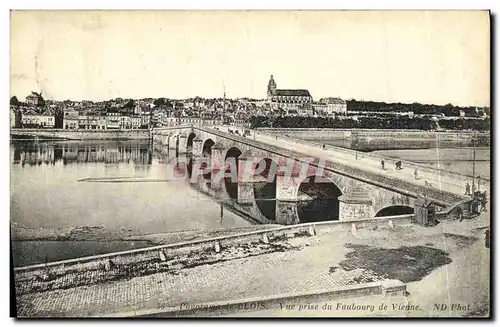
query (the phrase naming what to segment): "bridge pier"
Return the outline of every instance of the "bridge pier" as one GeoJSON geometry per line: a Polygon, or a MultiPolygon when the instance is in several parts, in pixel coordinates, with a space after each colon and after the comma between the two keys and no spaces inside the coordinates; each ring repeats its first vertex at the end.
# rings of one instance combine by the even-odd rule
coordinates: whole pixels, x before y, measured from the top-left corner
{"type": "Polygon", "coordinates": [[[298,224],[299,220],[297,206],[297,190],[298,186],[294,184],[296,184],[295,178],[299,175],[294,173],[292,176],[286,176],[282,172],[278,172],[276,176],[276,223],[286,225],[294,224],[298,224]]]}
{"type": "Polygon", "coordinates": [[[278,224],[287,225],[298,224],[299,222],[297,206],[297,201],[290,201],[276,200],[276,223],[278,224]]]}
{"type": "Polygon", "coordinates": [[[174,134],[170,134],[168,137],[168,144],[169,149],[171,149],[175,150],[176,146],[176,142],[177,142],[178,135],[174,134]]]}
{"type": "Polygon", "coordinates": [[[169,137],[167,133],[167,135],[163,134],[161,134],[160,143],[163,146],[168,145],[168,139],[169,137]]]}
{"type": "Polygon", "coordinates": [[[339,202],[339,221],[359,220],[372,218],[374,216],[372,199],[371,199],[366,191],[360,187],[355,187],[354,189],[338,198],[339,202]]]}
{"type": "Polygon", "coordinates": [[[178,146],[179,154],[184,154],[188,152],[187,145],[187,136],[181,134],[179,137],[179,144],[178,146]]]}
{"type": "Polygon", "coordinates": [[[197,138],[193,139],[192,152],[193,156],[200,156],[202,155],[203,139],[196,137],[197,138]]]}
{"type": "Polygon", "coordinates": [[[224,173],[219,170],[225,170],[225,157],[224,159],[225,151],[225,147],[221,144],[217,143],[212,147],[211,160],[211,165],[210,167],[212,172],[211,177],[211,188],[216,191],[225,191],[224,178],[224,173]]]}

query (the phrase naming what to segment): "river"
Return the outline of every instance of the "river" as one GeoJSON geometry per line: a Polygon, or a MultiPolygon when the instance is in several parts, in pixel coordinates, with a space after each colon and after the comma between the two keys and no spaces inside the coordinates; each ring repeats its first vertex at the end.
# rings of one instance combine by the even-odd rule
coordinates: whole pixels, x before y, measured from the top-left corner
{"type": "Polygon", "coordinates": [[[51,241],[46,249],[53,249],[49,261],[66,259],[84,254],[96,254],[147,246],[146,242],[117,242],[109,246],[104,245],[96,246],[97,241],[107,242],[111,239],[120,241],[121,237],[192,230],[206,231],[216,229],[226,229],[248,226],[252,223],[225,209],[222,222],[220,205],[210,198],[197,191],[186,182],[163,182],[167,177],[168,162],[156,155],[147,141],[98,141],[94,142],[58,141],[36,142],[20,141],[10,143],[11,163],[11,231],[15,253],[20,259],[14,261],[19,264],[36,263],[44,256],[39,253],[30,254],[36,246],[33,240],[51,241]],[[106,178],[111,182],[80,182],[80,179],[106,178]],[[65,251],[69,244],[79,251],[65,251]],[[136,179],[157,181],[136,183],[136,179]],[[112,182],[114,178],[121,178],[122,183],[112,182]],[[63,240],[53,243],[54,238],[63,240]],[[75,246],[74,239],[81,241],[75,246]],[[68,243],[69,236],[74,243],[68,243]]]}

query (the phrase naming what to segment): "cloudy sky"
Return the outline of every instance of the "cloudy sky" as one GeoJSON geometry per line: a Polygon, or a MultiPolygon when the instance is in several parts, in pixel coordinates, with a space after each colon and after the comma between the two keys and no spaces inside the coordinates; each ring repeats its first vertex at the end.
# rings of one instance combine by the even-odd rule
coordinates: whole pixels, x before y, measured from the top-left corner
{"type": "Polygon", "coordinates": [[[253,11],[239,12],[132,11],[128,12],[89,11],[85,12],[39,12],[19,11],[11,13],[11,94],[22,99],[32,91],[42,91],[46,99],[101,100],[119,97],[128,98],[159,97],[179,98],[195,96],[222,97],[224,80],[228,97],[265,97],[269,76],[273,74],[279,88],[308,88],[315,99],[327,96],[391,102],[414,102],[444,104],[488,106],[490,84],[489,17],[487,12],[339,12],[288,12],[284,11],[266,12],[253,11]]]}

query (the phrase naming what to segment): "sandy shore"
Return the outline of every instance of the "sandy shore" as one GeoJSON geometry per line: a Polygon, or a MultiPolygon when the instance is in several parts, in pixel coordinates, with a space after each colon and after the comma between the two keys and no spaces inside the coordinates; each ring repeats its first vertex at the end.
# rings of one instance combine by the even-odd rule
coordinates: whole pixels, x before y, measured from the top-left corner
{"type": "Polygon", "coordinates": [[[40,228],[36,229],[13,225],[11,227],[11,241],[18,241],[108,241],[148,241],[153,244],[169,244],[215,237],[231,235],[276,227],[280,225],[272,225],[258,225],[229,229],[216,229],[203,231],[201,230],[188,230],[164,233],[140,235],[134,235],[130,230],[124,229],[120,229],[113,231],[106,230],[101,227],[86,226],[65,228],[40,228]]]}

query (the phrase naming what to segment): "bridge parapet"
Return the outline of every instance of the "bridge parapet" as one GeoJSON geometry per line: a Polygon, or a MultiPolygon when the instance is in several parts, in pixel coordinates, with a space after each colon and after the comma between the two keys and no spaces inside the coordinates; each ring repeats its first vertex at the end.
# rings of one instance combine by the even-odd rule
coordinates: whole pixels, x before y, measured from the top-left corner
{"type": "MultiPolygon", "coordinates": [[[[373,159],[379,163],[382,159],[387,166],[394,165],[397,161],[401,161],[404,167],[408,167],[412,169],[418,168],[419,171],[423,174],[435,174],[445,178],[451,178],[464,181],[471,180],[473,176],[445,170],[414,162],[387,157],[368,152],[363,152],[331,145],[324,144],[319,142],[308,140],[294,138],[287,135],[280,134],[279,138],[285,138],[295,142],[312,146],[318,148],[323,148],[323,144],[326,150],[329,150],[349,154],[355,156],[357,151],[361,157],[373,159]]],[[[487,178],[482,178],[483,181],[489,185],[491,179],[487,178]]]]}
{"type": "Polygon", "coordinates": [[[194,127],[194,129],[198,129],[203,132],[213,134],[219,137],[246,144],[274,155],[292,158],[299,162],[308,164],[314,167],[318,168],[318,164],[322,164],[325,170],[329,170],[347,177],[358,180],[384,188],[389,189],[414,198],[422,197],[426,197],[433,200],[438,205],[445,207],[452,203],[463,200],[464,196],[459,195],[432,187],[421,186],[398,178],[382,175],[369,171],[350,166],[329,161],[324,161],[324,163],[303,160],[303,158],[311,158],[307,155],[290,149],[285,149],[243,137],[234,135],[230,135],[222,132],[201,127],[194,127]]]}

